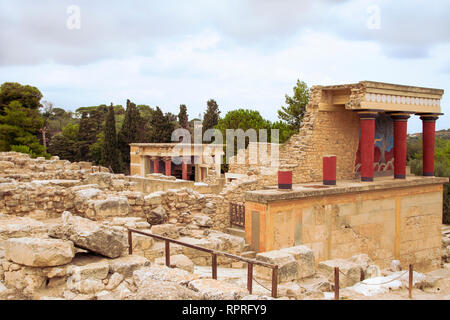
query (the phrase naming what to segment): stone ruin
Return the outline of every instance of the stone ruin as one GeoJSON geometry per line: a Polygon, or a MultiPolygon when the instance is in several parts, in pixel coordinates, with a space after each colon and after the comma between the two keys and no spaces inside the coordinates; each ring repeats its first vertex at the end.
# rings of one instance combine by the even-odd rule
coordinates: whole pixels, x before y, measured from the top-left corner
{"type": "MultiPolygon", "coordinates": [[[[72,163],[54,158],[47,160],[41,158],[33,159],[24,154],[9,152],[0,154],[0,299],[86,299],[91,300],[130,299],[271,299],[269,290],[271,281],[270,269],[256,266],[254,275],[256,282],[251,296],[246,288],[246,264],[222,256],[218,256],[219,280],[210,279],[211,255],[181,245],[171,244],[171,268],[165,266],[163,242],[133,232],[133,255],[128,254],[127,227],[175,239],[183,242],[279,265],[278,296],[283,299],[322,299],[333,289],[332,269],[337,264],[345,275],[340,286],[352,288],[363,279],[392,275],[399,271],[395,262],[390,269],[381,270],[367,255],[357,255],[350,258],[323,261],[317,264],[312,250],[302,245],[272,251],[257,253],[251,250],[242,237],[226,233],[228,225],[228,202],[241,200],[243,190],[250,190],[257,185],[252,178],[238,180],[226,185],[219,194],[202,194],[189,188],[171,189],[149,193],[139,192],[139,186],[124,175],[111,174],[107,169],[84,162],[72,163]]],[[[442,276],[427,276],[417,277],[416,287],[440,285],[446,278],[442,276]]],[[[443,230],[443,263],[449,263],[450,229],[443,230]]],[[[401,279],[401,287],[407,283],[401,279]]]]}

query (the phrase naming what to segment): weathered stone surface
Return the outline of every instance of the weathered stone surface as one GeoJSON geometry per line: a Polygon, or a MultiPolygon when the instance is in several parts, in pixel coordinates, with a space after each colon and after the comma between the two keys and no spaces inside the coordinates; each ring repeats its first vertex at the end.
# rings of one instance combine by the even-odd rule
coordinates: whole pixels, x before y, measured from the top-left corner
{"type": "Polygon", "coordinates": [[[94,279],[86,279],[79,281],[74,281],[70,279],[69,277],[67,286],[71,291],[76,291],[82,294],[94,294],[103,290],[104,290],[105,287],[102,281],[94,279]]]}
{"type": "Polygon", "coordinates": [[[401,271],[401,264],[399,260],[392,260],[390,267],[390,271],[394,272],[401,271]]]}
{"type": "Polygon", "coordinates": [[[156,225],[164,223],[167,219],[167,215],[166,210],[161,206],[159,206],[149,212],[147,216],[147,220],[149,224],[154,225],[156,225]]]}
{"type": "Polygon", "coordinates": [[[321,274],[329,279],[329,280],[334,279],[334,268],[339,266],[340,274],[339,279],[339,283],[342,288],[354,285],[355,283],[360,282],[363,276],[363,270],[361,266],[349,260],[343,259],[336,259],[332,260],[327,260],[319,263],[317,271],[321,274]]]}
{"type": "MultiPolygon", "coordinates": [[[[288,253],[276,250],[278,251],[270,251],[256,254],[256,260],[262,261],[268,263],[275,265],[278,265],[278,283],[288,282],[298,279],[298,264],[293,255],[288,253]]],[[[272,279],[272,269],[266,267],[255,265],[256,276],[268,280],[272,279]]]]}
{"type": "Polygon", "coordinates": [[[130,207],[129,206],[128,201],[126,197],[110,197],[103,200],[90,200],[89,202],[90,206],[93,206],[95,214],[91,218],[102,218],[114,216],[126,216],[129,212],[130,207]]]}
{"type": "Polygon", "coordinates": [[[364,271],[364,279],[372,278],[376,277],[380,277],[381,276],[381,272],[380,268],[376,265],[369,265],[364,271]]]}
{"type": "Polygon", "coordinates": [[[140,286],[138,286],[137,292],[127,297],[127,299],[138,300],[198,300],[202,299],[200,294],[183,286],[179,284],[158,280],[147,279],[144,283],[143,281],[140,286]]]}
{"type": "Polygon", "coordinates": [[[106,287],[107,290],[113,290],[123,281],[124,277],[123,275],[117,272],[116,272],[111,275],[111,276],[106,287]]]}
{"type": "Polygon", "coordinates": [[[123,232],[88,219],[72,215],[67,211],[63,213],[63,222],[60,224],[53,227],[49,230],[49,234],[51,237],[69,240],[73,241],[77,246],[102,255],[112,258],[118,258],[128,247],[127,235],[123,232]]]}
{"type": "Polygon", "coordinates": [[[19,217],[11,216],[0,214],[0,240],[3,239],[25,237],[44,237],[47,233],[49,226],[37,220],[27,217],[19,217]]]}
{"type": "Polygon", "coordinates": [[[175,239],[179,238],[179,231],[177,226],[172,224],[158,224],[160,225],[156,225],[152,226],[151,230],[152,234],[158,235],[170,238],[175,239]]]}
{"type": "MultiPolygon", "coordinates": [[[[182,254],[180,254],[176,255],[170,256],[170,265],[187,271],[193,273],[194,271],[194,264],[192,260],[191,260],[186,256],[182,254]]],[[[161,265],[165,265],[165,257],[162,257],[155,259],[155,264],[161,265]]]]}
{"type": "Polygon", "coordinates": [[[209,228],[212,227],[213,223],[212,219],[208,216],[202,214],[198,214],[193,216],[193,219],[196,224],[201,227],[205,227],[209,228]]]}
{"type": "Polygon", "coordinates": [[[11,238],[5,242],[5,257],[9,260],[22,265],[37,267],[43,267],[63,265],[69,263],[73,259],[75,252],[73,242],[64,240],[54,239],[26,238],[11,238]]]}
{"type": "Polygon", "coordinates": [[[149,280],[153,280],[166,281],[179,284],[186,284],[190,281],[198,279],[198,276],[181,269],[177,268],[169,268],[165,266],[153,265],[152,266],[141,268],[133,272],[133,278],[134,284],[138,287],[142,286],[145,282],[149,280]]]}
{"type": "Polygon", "coordinates": [[[122,274],[125,277],[131,277],[134,271],[142,267],[150,265],[150,261],[145,258],[145,257],[137,255],[129,255],[125,256],[110,260],[109,259],[110,272],[122,274]]]}
{"type": "Polygon", "coordinates": [[[212,279],[199,279],[197,280],[189,281],[188,288],[201,294],[202,299],[207,300],[238,300],[248,295],[249,294],[247,290],[241,287],[236,286],[223,281],[212,279]]]}
{"type": "Polygon", "coordinates": [[[281,251],[292,254],[298,265],[298,279],[309,277],[315,274],[315,261],[314,252],[306,246],[301,245],[293,247],[281,249],[281,251]]]}
{"type": "Polygon", "coordinates": [[[89,263],[79,266],[75,265],[70,267],[70,272],[75,281],[80,281],[86,279],[90,279],[101,280],[105,279],[108,275],[109,271],[109,265],[107,261],[101,260],[101,261],[89,263]]]}

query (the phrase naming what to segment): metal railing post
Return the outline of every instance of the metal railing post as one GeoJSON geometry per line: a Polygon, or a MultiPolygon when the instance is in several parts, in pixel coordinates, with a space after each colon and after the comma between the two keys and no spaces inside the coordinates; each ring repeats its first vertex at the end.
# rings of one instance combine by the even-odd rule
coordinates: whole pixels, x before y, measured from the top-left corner
{"type": "Polygon", "coordinates": [[[252,294],[252,290],[253,276],[253,265],[252,263],[248,263],[247,282],[247,288],[250,294],[252,294]]]}
{"type": "Polygon", "coordinates": [[[217,280],[217,254],[212,254],[212,278],[217,280]]]}
{"type": "Polygon", "coordinates": [[[167,267],[170,267],[170,242],[167,240],[165,240],[165,262],[167,267]]]}
{"type": "Polygon", "coordinates": [[[411,263],[409,266],[409,298],[412,299],[412,295],[413,279],[413,266],[411,263]]]}
{"type": "Polygon", "coordinates": [[[272,296],[273,298],[277,298],[277,293],[278,275],[278,266],[275,266],[272,270],[272,296]]]}
{"type": "Polygon", "coordinates": [[[133,248],[132,235],[132,231],[130,230],[128,230],[128,237],[129,251],[128,249],[129,255],[132,255],[133,253],[133,248]]]}
{"type": "Polygon", "coordinates": [[[339,300],[339,267],[335,267],[334,270],[334,298],[335,300],[339,300]]]}

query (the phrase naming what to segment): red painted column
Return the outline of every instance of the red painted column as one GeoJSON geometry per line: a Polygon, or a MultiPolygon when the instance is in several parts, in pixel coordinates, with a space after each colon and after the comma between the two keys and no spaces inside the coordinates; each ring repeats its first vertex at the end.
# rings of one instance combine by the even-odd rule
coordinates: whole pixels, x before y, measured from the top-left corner
{"type": "Polygon", "coordinates": [[[434,164],[435,142],[435,123],[438,117],[437,115],[433,114],[421,114],[421,119],[423,123],[423,176],[434,176],[434,164]]]}
{"type": "Polygon", "coordinates": [[[153,173],[159,173],[159,157],[153,157],[153,173]]]}
{"type": "Polygon", "coordinates": [[[182,179],[184,180],[188,180],[187,173],[187,163],[183,158],[182,163],[182,179]]]}
{"type": "Polygon", "coordinates": [[[292,189],[292,172],[293,171],[289,170],[280,169],[278,172],[278,188],[281,189],[292,189]]]}
{"type": "Polygon", "coordinates": [[[164,160],[165,164],[165,175],[167,176],[171,176],[171,164],[172,162],[170,158],[164,160]]]}
{"type": "Polygon", "coordinates": [[[374,172],[373,168],[374,164],[374,153],[375,131],[375,119],[378,112],[372,111],[359,111],[360,123],[360,128],[361,136],[360,134],[361,152],[361,181],[365,182],[369,182],[373,181],[374,172]]]}
{"type": "Polygon", "coordinates": [[[394,179],[406,179],[406,168],[407,146],[407,121],[410,116],[405,113],[397,113],[390,115],[393,119],[394,125],[394,179]]]}
{"type": "Polygon", "coordinates": [[[337,159],[335,155],[328,155],[323,157],[323,184],[326,185],[336,185],[336,167],[337,159]]]}

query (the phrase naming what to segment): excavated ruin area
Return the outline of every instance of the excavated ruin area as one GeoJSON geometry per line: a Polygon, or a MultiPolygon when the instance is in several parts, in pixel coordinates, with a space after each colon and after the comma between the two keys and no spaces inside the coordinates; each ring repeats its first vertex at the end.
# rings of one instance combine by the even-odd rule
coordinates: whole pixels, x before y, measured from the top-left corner
{"type": "MultiPolygon", "coordinates": [[[[347,259],[336,259],[317,263],[313,253],[306,245],[257,254],[250,249],[243,238],[226,233],[227,220],[227,196],[223,194],[203,194],[187,188],[163,190],[144,194],[128,177],[109,173],[107,169],[86,163],[72,163],[54,158],[50,160],[30,158],[22,153],[0,153],[0,299],[82,299],[86,300],[125,299],[271,299],[271,286],[270,269],[255,266],[252,295],[247,290],[247,264],[218,256],[218,280],[211,279],[211,254],[175,244],[170,246],[172,268],[164,266],[165,243],[143,235],[132,233],[133,254],[129,255],[127,227],[192,244],[279,265],[278,299],[331,299],[334,288],[333,268],[338,265],[342,273],[340,285],[342,299],[407,299],[407,275],[395,260],[388,269],[381,270],[364,253],[347,259]]],[[[442,230],[442,268],[427,274],[415,273],[413,294],[415,299],[450,299],[450,226],[444,226],[442,230]]]]}

